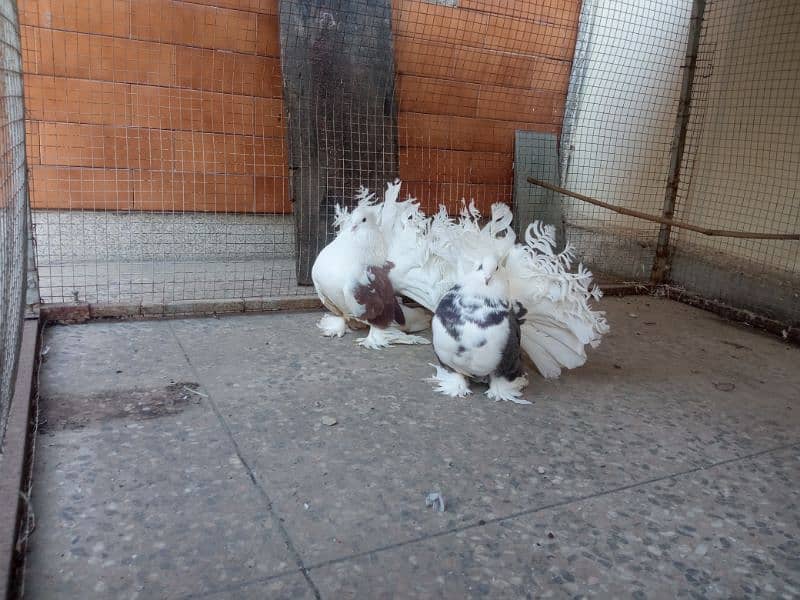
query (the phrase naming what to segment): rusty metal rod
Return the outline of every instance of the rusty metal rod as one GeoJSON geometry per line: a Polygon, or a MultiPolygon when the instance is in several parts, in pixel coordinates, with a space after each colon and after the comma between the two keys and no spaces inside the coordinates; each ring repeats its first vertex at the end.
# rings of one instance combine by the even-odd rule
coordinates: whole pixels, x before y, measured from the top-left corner
{"type": "Polygon", "coordinates": [[[792,240],[800,241],[800,234],[773,234],[709,229],[637,211],[612,205],[602,201],[561,187],[529,176],[526,180],[532,184],[618,213],[653,222],[693,231],[704,235],[718,237],[728,237],[749,239],[792,240]]]}
{"type": "MultiPolygon", "coordinates": [[[[673,218],[681,175],[681,170],[689,123],[695,74],[706,4],[706,0],[694,0],[689,26],[680,95],[674,127],[667,183],[662,212],[662,217],[669,220],[673,218]]],[[[651,282],[657,284],[664,283],[671,267],[670,236],[672,226],[663,222],[659,232],[654,261],[651,271],[651,282]]]]}

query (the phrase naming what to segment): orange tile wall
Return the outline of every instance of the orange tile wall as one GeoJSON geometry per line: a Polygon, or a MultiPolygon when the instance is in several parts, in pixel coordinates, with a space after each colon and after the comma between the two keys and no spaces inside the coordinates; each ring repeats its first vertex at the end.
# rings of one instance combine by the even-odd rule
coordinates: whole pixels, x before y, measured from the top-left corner
{"type": "Polygon", "coordinates": [[[580,9],[580,0],[459,0],[454,8],[422,0],[393,0],[393,21],[399,104],[400,175],[425,208],[432,211],[439,202],[454,210],[461,198],[473,198],[484,212],[494,201],[512,202],[514,130],[521,129],[560,134],[580,9]]]}
{"type": "MultiPolygon", "coordinates": [[[[278,0],[19,0],[25,79],[26,122],[33,208],[169,211],[290,212],[279,52],[278,0]]],[[[439,201],[452,205],[460,196],[475,197],[483,208],[495,200],[511,201],[514,129],[560,132],[579,6],[578,0],[459,0],[458,7],[446,7],[419,0],[392,0],[399,107],[400,175],[429,208],[439,201]]]]}
{"type": "Polygon", "coordinates": [[[278,0],[191,0],[22,0],[19,4],[25,76],[25,95],[32,205],[36,208],[94,209],[163,211],[290,212],[279,53],[278,0]]]}

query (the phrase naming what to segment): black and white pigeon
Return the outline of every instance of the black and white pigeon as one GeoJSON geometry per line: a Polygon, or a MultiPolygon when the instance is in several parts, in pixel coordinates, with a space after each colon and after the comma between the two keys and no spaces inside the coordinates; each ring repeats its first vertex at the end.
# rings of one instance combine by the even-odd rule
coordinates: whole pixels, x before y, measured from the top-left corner
{"type": "Polygon", "coordinates": [[[505,273],[495,258],[487,257],[482,260],[442,297],[437,307],[432,321],[433,349],[442,366],[430,365],[436,367],[436,373],[431,379],[436,385],[436,391],[455,398],[471,394],[468,379],[488,382],[487,396],[495,401],[506,400],[521,404],[531,404],[520,396],[528,381],[522,367],[520,343],[523,318],[526,312],[520,303],[511,303],[505,273]]]}
{"type": "Polygon", "coordinates": [[[537,221],[527,226],[522,240],[518,240],[511,225],[513,216],[510,207],[501,203],[492,204],[490,218],[486,224],[474,203],[464,202],[458,217],[451,216],[443,206],[432,217],[426,217],[412,197],[399,202],[400,181],[386,185],[383,202],[377,202],[367,190],[360,191],[358,206],[351,214],[346,208],[337,207],[338,237],[320,254],[313,275],[318,294],[332,314],[325,315],[318,324],[325,336],[341,336],[365,318],[364,306],[348,306],[342,287],[343,282],[361,278],[368,282],[377,281],[370,294],[376,294],[381,277],[367,270],[367,266],[380,269],[392,264],[386,271],[394,293],[418,303],[425,310],[400,304],[406,325],[396,323],[385,332],[371,331],[368,339],[359,342],[368,347],[381,347],[393,343],[416,343],[399,334],[424,330],[441,300],[460,279],[463,273],[486,256],[494,257],[507,283],[507,301],[514,306],[520,305],[526,311],[520,334],[520,347],[544,378],[557,378],[563,370],[580,367],[587,361],[587,347],[597,347],[609,328],[603,312],[595,310],[593,305],[602,295],[589,270],[579,263],[574,270],[575,250],[570,245],[557,252],[554,228],[537,221]],[[358,234],[360,240],[354,240],[353,226],[360,230],[360,222],[372,238],[358,234]]]}
{"type": "Polygon", "coordinates": [[[325,314],[318,324],[324,336],[341,338],[348,329],[348,323],[354,321],[369,325],[369,335],[356,341],[361,345],[373,349],[383,348],[392,344],[429,344],[428,339],[405,332],[426,329],[430,321],[424,311],[403,305],[396,294],[390,275],[395,265],[387,257],[387,244],[379,224],[380,207],[370,203],[371,198],[364,193],[358,206],[351,211],[337,207],[336,224],[340,230],[336,238],[321,251],[312,268],[312,279],[321,302],[332,314],[325,314]]]}

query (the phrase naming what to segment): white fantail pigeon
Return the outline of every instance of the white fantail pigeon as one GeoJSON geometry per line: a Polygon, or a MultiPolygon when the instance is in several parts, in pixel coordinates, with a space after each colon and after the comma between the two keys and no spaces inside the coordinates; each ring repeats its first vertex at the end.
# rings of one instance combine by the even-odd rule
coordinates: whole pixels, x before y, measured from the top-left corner
{"type": "MultiPolygon", "coordinates": [[[[609,328],[603,312],[593,310],[592,303],[602,296],[589,271],[579,264],[573,272],[574,250],[569,244],[562,252],[555,252],[555,229],[537,221],[528,226],[523,241],[518,242],[511,226],[512,212],[506,204],[492,204],[489,222],[481,226],[481,215],[473,203],[464,203],[459,217],[451,218],[443,206],[433,217],[425,217],[413,199],[398,201],[400,181],[387,185],[383,203],[378,204],[364,191],[353,214],[337,207],[337,223],[341,226],[340,237],[349,237],[348,228],[370,213],[371,242],[361,241],[364,250],[353,250],[358,245],[336,238],[320,256],[325,265],[314,279],[320,298],[335,315],[327,315],[318,324],[325,335],[343,335],[347,329],[347,320],[357,320],[342,299],[334,300],[331,295],[340,281],[342,270],[355,255],[361,262],[354,272],[364,273],[364,255],[370,254],[368,265],[383,267],[387,262],[393,265],[387,274],[395,294],[407,297],[431,312],[435,311],[440,301],[459,280],[459,273],[466,273],[486,257],[494,258],[507,279],[509,301],[522,305],[526,313],[521,329],[521,347],[545,378],[558,378],[562,369],[579,367],[587,361],[586,346],[596,347],[609,328]]],[[[403,330],[413,332],[427,328],[427,312],[400,304],[406,323],[403,330]]]]}
{"type": "Polygon", "coordinates": [[[460,397],[470,394],[468,379],[489,382],[487,396],[495,401],[506,400],[521,404],[531,404],[520,397],[528,381],[522,367],[520,339],[522,319],[526,311],[521,305],[510,301],[506,274],[493,257],[486,257],[459,279],[459,283],[451,288],[439,302],[432,323],[434,353],[443,366],[436,366],[436,375],[430,379],[436,383],[436,390],[447,395],[460,397]]]}
{"type": "Polygon", "coordinates": [[[323,305],[334,314],[324,315],[318,324],[324,335],[341,337],[348,330],[348,322],[354,321],[369,325],[369,335],[357,341],[362,346],[375,349],[394,344],[429,344],[428,339],[408,334],[404,331],[418,331],[428,327],[429,319],[423,310],[404,306],[398,299],[390,277],[394,265],[387,257],[387,245],[380,225],[381,207],[372,203],[372,197],[363,192],[360,196],[358,206],[350,212],[337,206],[335,224],[339,230],[336,238],[321,251],[312,268],[312,280],[323,305]]]}

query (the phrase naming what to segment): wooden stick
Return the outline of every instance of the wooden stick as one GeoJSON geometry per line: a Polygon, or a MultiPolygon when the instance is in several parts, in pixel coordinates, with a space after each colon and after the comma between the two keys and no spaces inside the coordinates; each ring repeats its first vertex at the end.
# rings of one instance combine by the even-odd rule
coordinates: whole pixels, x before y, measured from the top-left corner
{"type": "Polygon", "coordinates": [[[653,222],[693,231],[708,236],[741,238],[750,239],[787,240],[800,241],[800,234],[768,234],[764,233],[709,229],[657,216],[651,215],[634,210],[615,206],[591,197],[565,189],[561,187],[529,176],[526,180],[532,184],[618,213],[653,222]]]}

